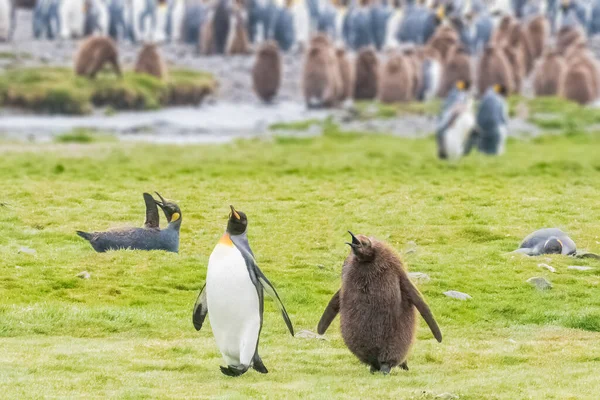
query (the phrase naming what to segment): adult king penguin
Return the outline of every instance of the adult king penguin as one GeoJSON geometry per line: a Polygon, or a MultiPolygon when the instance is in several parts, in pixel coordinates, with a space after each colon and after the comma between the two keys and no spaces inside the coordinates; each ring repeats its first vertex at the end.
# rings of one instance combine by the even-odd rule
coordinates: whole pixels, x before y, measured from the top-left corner
{"type": "Polygon", "coordinates": [[[261,373],[268,372],[258,353],[258,345],[263,319],[263,290],[275,300],[293,337],[293,327],[285,308],[273,286],[259,268],[255,260],[246,235],[248,221],[246,215],[231,206],[231,212],[225,234],[221,238],[210,256],[206,282],[200,293],[193,310],[193,323],[196,330],[200,330],[208,312],[215,339],[227,366],[221,368],[222,373],[228,376],[241,376],[251,367],[261,373]]]}

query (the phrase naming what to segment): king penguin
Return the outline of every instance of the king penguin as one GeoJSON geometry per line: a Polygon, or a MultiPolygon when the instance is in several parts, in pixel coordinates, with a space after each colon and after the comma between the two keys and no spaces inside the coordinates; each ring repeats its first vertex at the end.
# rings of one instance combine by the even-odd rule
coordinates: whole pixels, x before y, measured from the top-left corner
{"type": "Polygon", "coordinates": [[[294,335],[293,327],[286,310],[275,289],[258,267],[248,241],[247,232],[248,221],[245,214],[231,206],[231,210],[226,231],[215,247],[209,259],[206,283],[199,295],[193,310],[193,324],[196,330],[200,330],[208,312],[210,322],[216,342],[227,365],[226,367],[221,366],[221,372],[228,376],[241,376],[251,367],[261,373],[269,373],[258,353],[258,344],[263,321],[263,313],[264,291],[276,301],[290,333],[294,335]]]}
{"type": "Polygon", "coordinates": [[[478,137],[478,147],[480,152],[491,155],[500,155],[504,153],[505,145],[508,133],[507,123],[508,119],[507,105],[504,97],[508,94],[504,86],[497,84],[492,88],[488,88],[481,100],[476,117],[475,133],[478,137]]]}

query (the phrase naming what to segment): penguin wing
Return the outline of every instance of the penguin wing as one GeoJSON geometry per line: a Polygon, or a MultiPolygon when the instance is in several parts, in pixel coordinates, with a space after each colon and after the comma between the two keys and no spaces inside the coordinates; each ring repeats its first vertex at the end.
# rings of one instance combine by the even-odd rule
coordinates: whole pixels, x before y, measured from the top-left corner
{"type": "Polygon", "coordinates": [[[198,332],[201,328],[208,312],[207,302],[206,283],[201,290],[194,306],[193,313],[193,325],[198,332]]]}
{"type": "Polygon", "coordinates": [[[158,208],[154,199],[149,193],[144,193],[143,195],[146,207],[146,219],[144,223],[144,228],[159,228],[159,217],[158,208]]]}
{"type": "Polygon", "coordinates": [[[415,286],[414,286],[407,276],[406,278],[401,280],[401,290],[406,293],[409,301],[411,303],[415,306],[426,322],[430,328],[434,336],[438,342],[442,342],[442,334],[436,321],[429,307],[423,299],[421,294],[415,286]]]}
{"type": "Polygon", "coordinates": [[[318,324],[317,331],[319,335],[323,335],[326,331],[333,320],[339,312],[340,308],[340,289],[334,295],[327,306],[318,324]]]}

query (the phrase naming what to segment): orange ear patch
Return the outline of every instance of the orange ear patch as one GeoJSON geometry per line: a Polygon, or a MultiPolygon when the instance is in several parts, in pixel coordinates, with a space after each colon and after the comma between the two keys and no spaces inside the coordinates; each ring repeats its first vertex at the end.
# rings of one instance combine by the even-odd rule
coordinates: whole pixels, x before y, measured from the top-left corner
{"type": "Polygon", "coordinates": [[[233,242],[232,242],[230,237],[228,233],[226,233],[220,238],[219,243],[220,244],[222,244],[231,247],[233,246],[233,242]]]}

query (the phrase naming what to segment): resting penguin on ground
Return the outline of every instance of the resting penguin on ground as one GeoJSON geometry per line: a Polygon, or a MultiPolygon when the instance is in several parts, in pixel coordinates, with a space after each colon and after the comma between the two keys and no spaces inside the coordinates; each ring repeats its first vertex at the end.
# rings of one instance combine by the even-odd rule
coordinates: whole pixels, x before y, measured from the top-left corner
{"type": "Polygon", "coordinates": [[[475,125],[475,118],[473,108],[473,100],[469,93],[469,88],[465,82],[459,81],[455,89],[458,93],[451,92],[444,104],[436,131],[436,136],[438,148],[438,158],[445,159],[455,160],[469,153],[474,142],[472,133],[475,125]]]}
{"type": "Polygon", "coordinates": [[[378,92],[379,101],[383,103],[388,103],[407,102],[413,98],[414,79],[413,81],[413,67],[408,57],[400,54],[394,54],[388,58],[387,62],[383,66],[380,81],[380,86],[378,92]]]}
{"type": "Polygon", "coordinates": [[[598,259],[600,256],[592,253],[577,253],[576,244],[565,232],[557,228],[544,228],[536,231],[527,236],[523,241],[518,249],[512,253],[518,253],[525,254],[529,256],[537,256],[545,254],[559,254],[578,257],[579,258],[593,258],[598,259]]]}
{"type": "Polygon", "coordinates": [[[143,228],[128,228],[89,233],[81,231],[76,231],[79,236],[89,241],[93,248],[98,252],[104,252],[110,250],[128,249],[137,250],[163,250],[177,253],[179,246],[179,233],[181,225],[181,211],[178,205],[164,199],[157,193],[162,201],[156,201],[149,193],[144,193],[144,199],[146,206],[146,220],[143,228]],[[168,225],[166,229],[161,230],[159,226],[159,218],[157,205],[161,207],[168,221],[168,225]]]}
{"type": "Polygon", "coordinates": [[[258,353],[258,344],[263,321],[264,291],[273,298],[280,310],[290,333],[294,335],[293,327],[285,308],[275,289],[259,268],[249,244],[247,236],[247,215],[231,206],[231,210],[226,231],[219,241],[211,254],[209,259],[205,285],[202,289],[194,306],[193,315],[193,323],[196,330],[200,330],[208,313],[209,319],[216,342],[227,365],[220,367],[223,374],[230,376],[241,376],[251,367],[261,373],[269,373],[258,353]]]}
{"type": "Polygon", "coordinates": [[[562,87],[561,87],[567,67],[565,59],[556,51],[548,51],[541,59],[535,70],[533,86],[535,96],[556,96],[562,94],[562,87]]]}
{"type": "Polygon", "coordinates": [[[258,49],[252,72],[253,88],[255,92],[262,101],[269,103],[276,96],[281,84],[282,66],[282,61],[280,52],[276,42],[272,41],[265,41],[258,49]]]}
{"type": "Polygon", "coordinates": [[[486,92],[489,87],[492,87],[497,84],[504,86],[510,94],[513,90],[513,78],[511,69],[502,48],[491,45],[486,47],[482,56],[479,62],[477,77],[477,85],[478,95],[481,96],[486,92]]]}
{"type": "Polygon", "coordinates": [[[155,76],[159,79],[166,80],[168,76],[167,67],[162,58],[156,45],[157,44],[145,44],[138,56],[135,67],[135,73],[144,73],[155,76]]]}
{"type": "Polygon", "coordinates": [[[357,55],[355,63],[355,77],[353,95],[354,100],[371,100],[376,99],[379,82],[379,64],[377,55],[373,48],[369,47],[367,48],[363,48],[357,55]]]}
{"type": "Polygon", "coordinates": [[[318,334],[324,334],[335,317],[339,312],[342,337],[351,352],[362,362],[370,366],[372,373],[378,371],[388,375],[391,369],[397,366],[408,371],[407,356],[415,337],[417,323],[416,310],[423,316],[437,341],[442,342],[442,334],[428,306],[420,293],[410,280],[403,264],[394,250],[386,244],[375,239],[361,235],[355,236],[351,233],[352,243],[347,243],[351,248],[351,253],[343,263],[341,289],[337,291],[327,306],[318,324],[318,334]]]}
{"type": "Polygon", "coordinates": [[[504,98],[507,94],[506,88],[501,85],[496,85],[492,88],[488,88],[486,93],[481,99],[477,113],[476,122],[476,126],[473,133],[477,136],[478,148],[480,152],[492,155],[500,155],[504,153],[506,139],[508,132],[507,126],[508,120],[507,106],[504,98]]]}
{"type": "Polygon", "coordinates": [[[107,62],[111,65],[116,75],[120,77],[121,73],[118,58],[118,51],[115,43],[110,37],[102,36],[92,36],[83,40],[77,53],[75,59],[75,74],[87,77],[94,79],[96,75],[104,66],[107,62]]]}
{"type": "Polygon", "coordinates": [[[438,95],[441,97],[446,97],[450,91],[456,84],[456,82],[461,81],[465,82],[469,87],[473,81],[473,73],[472,69],[471,58],[467,51],[462,44],[460,44],[453,47],[449,54],[448,59],[443,67],[442,81],[438,95]]]}

